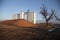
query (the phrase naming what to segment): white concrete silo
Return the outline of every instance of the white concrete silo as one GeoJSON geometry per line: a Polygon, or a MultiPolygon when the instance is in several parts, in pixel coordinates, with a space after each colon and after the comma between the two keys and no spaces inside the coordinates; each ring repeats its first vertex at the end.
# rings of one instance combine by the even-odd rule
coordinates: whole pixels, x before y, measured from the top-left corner
{"type": "Polygon", "coordinates": [[[34,19],[33,20],[34,22],[32,23],[36,24],[36,12],[33,12],[34,18],[33,16],[34,19]]]}
{"type": "Polygon", "coordinates": [[[20,15],[20,19],[24,19],[24,12],[21,12],[20,15]]]}
{"type": "Polygon", "coordinates": [[[36,24],[36,12],[27,12],[27,20],[35,24],[36,24]]]}

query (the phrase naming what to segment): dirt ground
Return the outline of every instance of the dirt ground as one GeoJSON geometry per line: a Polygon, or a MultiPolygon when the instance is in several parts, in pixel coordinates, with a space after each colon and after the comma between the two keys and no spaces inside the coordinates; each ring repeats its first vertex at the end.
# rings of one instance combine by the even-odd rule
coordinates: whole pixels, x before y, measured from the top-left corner
{"type": "Polygon", "coordinates": [[[60,31],[59,33],[60,29],[58,30],[54,30],[56,31],[49,32],[46,30],[38,28],[34,28],[30,27],[31,28],[27,27],[20,27],[7,25],[1,25],[0,23],[0,40],[56,40],[54,39],[58,40],[59,39],[60,31]]]}

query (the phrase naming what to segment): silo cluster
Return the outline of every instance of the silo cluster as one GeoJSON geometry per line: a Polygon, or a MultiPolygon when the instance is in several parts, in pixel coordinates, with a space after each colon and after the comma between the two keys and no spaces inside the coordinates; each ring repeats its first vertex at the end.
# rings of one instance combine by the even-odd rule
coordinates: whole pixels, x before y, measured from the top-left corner
{"type": "Polygon", "coordinates": [[[15,14],[13,15],[13,19],[24,19],[28,21],[32,22],[32,23],[36,24],[36,12],[20,12],[20,14],[15,14]],[[26,15],[26,19],[25,19],[25,15],[26,15]]]}

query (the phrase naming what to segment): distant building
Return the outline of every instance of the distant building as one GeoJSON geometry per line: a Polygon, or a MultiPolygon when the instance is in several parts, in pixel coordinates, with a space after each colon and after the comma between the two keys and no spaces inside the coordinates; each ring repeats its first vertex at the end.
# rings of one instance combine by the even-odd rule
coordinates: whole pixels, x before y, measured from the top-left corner
{"type": "Polygon", "coordinates": [[[19,17],[21,18],[19,19],[24,19],[24,12],[21,12],[19,17]]]}
{"type": "Polygon", "coordinates": [[[25,15],[27,15],[26,17],[27,19],[26,20],[31,22],[35,24],[36,24],[36,12],[20,12],[22,13],[13,15],[13,19],[25,19],[25,15]],[[25,13],[26,13],[27,14],[25,14],[25,13]]]}
{"type": "Polygon", "coordinates": [[[18,19],[18,15],[16,14],[14,14],[13,17],[13,19],[18,19]]]}
{"type": "Polygon", "coordinates": [[[36,23],[36,12],[27,12],[27,20],[34,23],[35,25],[36,23]]]}
{"type": "Polygon", "coordinates": [[[13,19],[24,19],[24,12],[19,13],[21,14],[15,14],[13,15],[13,19]]]}

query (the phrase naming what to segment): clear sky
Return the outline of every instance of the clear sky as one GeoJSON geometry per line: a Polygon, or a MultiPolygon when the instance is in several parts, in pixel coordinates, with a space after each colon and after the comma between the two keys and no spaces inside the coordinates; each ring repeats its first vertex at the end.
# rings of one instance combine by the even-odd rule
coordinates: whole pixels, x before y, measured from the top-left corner
{"type": "Polygon", "coordinates": [[[37,20],[42,20],[42,16],[43,15],[39,14],[40,9],[42,6],[44,4],[48,10],[49,12],[51,8],[52,9],[55,9],[57,13],[58,16],[60,13],[60,0],[0,0],[0,19],[12,19],[12,15],[14,14],[18,14],[22,11],[25,11],[26,13],[27,9],[30,9],[30,11],[35,11],[37,15],[37,20]]]}

